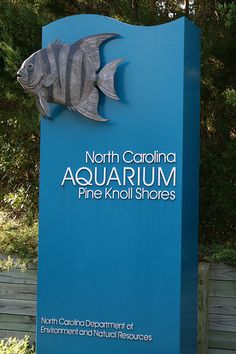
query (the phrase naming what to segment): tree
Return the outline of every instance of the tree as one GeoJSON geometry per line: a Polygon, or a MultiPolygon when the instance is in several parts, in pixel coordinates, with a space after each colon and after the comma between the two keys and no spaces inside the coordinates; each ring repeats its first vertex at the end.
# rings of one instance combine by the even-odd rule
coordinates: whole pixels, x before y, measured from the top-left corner
{"type": "Polygon", "coordinates": [[[200,213],[201,219],[201,237],[204,242],[210,242],[216,239],[224,241],[231,238],[233,241],[235,229],[236,210],[234,200],[236,200],[235,180],[236,172],[234,161],[236,157],[236,150],[235,129],[236,127],[234,102],[235,86],[236,56],[235,36],[236,32],[236,5],[232,2],[227,3],[220,1],[205,1],[199,0],[195,6],[194,20],[203,29],[202,48],[202,68],[201,133],[201,192],[200,213]]]}

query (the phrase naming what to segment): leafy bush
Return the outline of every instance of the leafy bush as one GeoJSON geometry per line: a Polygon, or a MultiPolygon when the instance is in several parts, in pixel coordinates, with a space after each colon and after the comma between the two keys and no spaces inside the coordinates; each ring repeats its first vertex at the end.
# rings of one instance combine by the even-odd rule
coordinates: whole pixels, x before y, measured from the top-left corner
{"type": "Polygon", "coordinates": [[[38,129],[39,124],[37,112],[35,117],[26,113],[24,114],[19,111],[18,115],[1,110],[1,102],[0,104],[0,196],[2,207],[11,211],[13,215],[22,215],[28,214],[37,215],[38,185],[39,159],[39,134],[38,129]]]}
{"type": "Polygon", "coordinates": [[[27,268],[27,263],[24,261],[18,258],[16,258],[16,259],[10,256],[8,256],[0,259],[0,271],[3,272],[7,271],[7,272],[14,269],[20,269],[23,273],[27,268]]]}
{"type": "Polygon", "coordinates": [[[3,354],[35,354],[35,350],[34,349],[29,343],[29,337],[25,335],[24,339],[19,339],[11,337],[7,339],[4,339],[0,340],[0,353],[3,354]]]}
{"type": "Polygon", "coordinates": [[[25,93],[20,86],[16,79],[16,73],[24,59],[40,47],[41,27],[45,22],[44,17],[44,13],[38,13],[35,8],[25,1],[21,0],[17,1],[1,0],[0,5],[0,88],[1,95],[0,106],[0,198],[2,207],[12,211],[12,214],[19,215],[30,213],[36,215],[37,211],[39,148],[39,115],[35,106],[34,99],[25,93]]]}
{"type": "Polygon", "coordinates": [[[229,264],[234,265],[236,265],[236,244],[232,242],[228,242],[225,244],[219,244],[214,242],[213,244],[207,246],[202,244],[200,247],[200,259],[205,261],[212,262],[220,263],[220,262],[229,264]]]}
{"type": "Polygon", "coordinates": [[[0,261],[0,270],[9,270],[13,268],[20,267],[21,269],[25,269],[29,263],[37,261],[37,241],[38,229],[37,222],[33,220],[26,219],[22,219],[9,220],[6,213],[0,212],[0,252],[8,256],[7,258],[0,261]],[[13,259],[16,255],[18,259],[13,259]]]}

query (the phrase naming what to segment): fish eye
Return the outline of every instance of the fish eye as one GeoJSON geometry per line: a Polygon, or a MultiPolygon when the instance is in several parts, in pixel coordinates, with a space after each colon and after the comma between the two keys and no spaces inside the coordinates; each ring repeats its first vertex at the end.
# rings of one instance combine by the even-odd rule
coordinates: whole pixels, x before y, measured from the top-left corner
{"type": "Polygon", "coordinates": [[[27,67],[29,71],[33,70],[34,66],[32,63],[29,63],[27,67]]]}

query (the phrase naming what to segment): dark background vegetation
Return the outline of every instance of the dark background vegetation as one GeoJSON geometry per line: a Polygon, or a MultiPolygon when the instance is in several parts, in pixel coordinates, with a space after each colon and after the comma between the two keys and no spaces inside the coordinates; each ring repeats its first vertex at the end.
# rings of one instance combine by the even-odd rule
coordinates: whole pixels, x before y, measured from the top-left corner
{"type": "Polygon", "coordinates": [[[41,47],[41,26],[62,17],[75,14],[94,13],[109,16],[128,23],[140,25],[154,25],[168,22],[184,15],[188,17],[202,29],[202,70],[201,93],[201,155],[200,178],[200,255],[205,258],[215,256],[214,260],[225,260],[229,262],[236,262],[236,117],[236,93],[235,89],[236,59],[236,1],[199,0],[191,1],[118,0],[0,0],[0,175],[0,191],[1,207],[8,219],[17,218],[17,225],[0,229],[0,250],[9,254],[22,251],[25,257],[36,254],[36,242],[29,239],[28,234],[37,217],[38,207],[39,143],[39,116],[33,99],[24,92],[16,80],[16,72],[24,59],[41,47]],[[32,244],[32,254],[25,251],[24,242],[32,244]],[[20,230],[15,238],[14,229],[20,230]],[[23,242],[19,235],[23,232],[23,242]],[[13,242],[18,242],[16,246],[12,246],[13,242]]]}

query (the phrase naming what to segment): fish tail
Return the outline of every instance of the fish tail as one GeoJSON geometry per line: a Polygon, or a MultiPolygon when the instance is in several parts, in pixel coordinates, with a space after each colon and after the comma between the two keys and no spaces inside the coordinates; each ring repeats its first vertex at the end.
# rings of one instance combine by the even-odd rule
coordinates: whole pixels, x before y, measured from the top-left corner
{"type": "Polygon", "coordinates": [[[120,100],[115,91],[114,82],[114,77],[117,67],[124,59],[117,59],[105,65],[99,73],[98,76],[97,85],[104,94],[109,97],[116,100],[120,100]]]}

